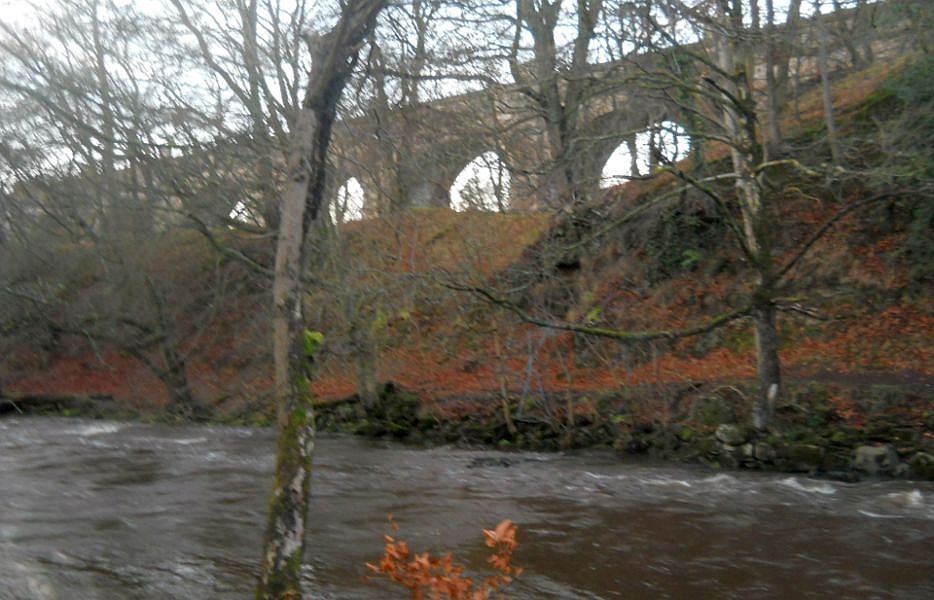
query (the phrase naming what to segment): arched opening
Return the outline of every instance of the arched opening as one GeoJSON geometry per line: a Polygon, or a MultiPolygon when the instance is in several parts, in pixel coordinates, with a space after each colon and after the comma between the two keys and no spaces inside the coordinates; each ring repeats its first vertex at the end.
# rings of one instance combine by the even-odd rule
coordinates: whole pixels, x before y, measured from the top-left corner
{"type": "Polygon", "coordinates": [[[674,121],[662,121],[622,142],[608,158],[601,175],[601,187],[605,188],[624,183],[635,177],[651,175],[662,162],[676,162],[686,157],[690,150],[690,139],[685,130],[674,121]]]}
{"type": "Polygon", "coordinates": [[[451,205],[456,211],[476,210],[505,212],[509,207],[510,175],[499,155],[493,151],[487,151],[477,157],[472,161],[460,172],[450,189],[451,205]]]}
{"type": "Polygon", "coordinates": [[[364,211],[365,193],[358,179],[354,177],[350,177],[338,190],[336,195],[332,201],[330,208],[330,213],[332,221],[336,224],[352,221],[359,220],[364,217],[364,211]]]}

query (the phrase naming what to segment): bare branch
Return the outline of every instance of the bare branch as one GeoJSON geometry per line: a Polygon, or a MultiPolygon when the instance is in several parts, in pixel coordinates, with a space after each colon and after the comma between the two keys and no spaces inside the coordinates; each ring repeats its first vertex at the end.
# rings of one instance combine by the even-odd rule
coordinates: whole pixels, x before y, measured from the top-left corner
{"type": "Polygon", "coordinates": [[[636,331],[628,331],[582,324],[547,320],[533,316],[512,301],[497,296],[485,288],[464,285],[451,282],[442,283],[446,288],[456,291],[468,292],[483,298],[490,303],[508,309],[523,321],[544,328],[568,331],[588,335],[619,340],[625,342],[639,342],[660,339],[678,339],[706,333],[735,320],[748,316],[752,310],[750,305],[718,316],[706,323],[683,329],[636,331]]]}

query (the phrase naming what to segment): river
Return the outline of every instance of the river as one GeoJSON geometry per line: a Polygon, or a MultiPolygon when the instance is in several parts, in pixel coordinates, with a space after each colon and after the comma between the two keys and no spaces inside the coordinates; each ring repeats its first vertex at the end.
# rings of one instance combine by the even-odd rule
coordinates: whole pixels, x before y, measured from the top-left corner
{"type": "MultiPolygon", "coordinates": [[[[471,567],[482,567],[486,552],[480,530],[508,517],[518,523],[520,546],[513,561],[527,570],[507,591],[510,599],[713,598],[934,598],[934,483],[882,481],[849,484],[778,474],[727,472],[625,461],[605,452],[559,454],[505,453],[447,448],[419,449],[353,438],[318,436],[307,562],[304,575],[315,599],[368,599],[405,598],[404,590],[366,579],[364,564],[379,559],[389,512],[403,529],[398,535],[417,549],[448,549],[471,567]]],[[[218,599],[251,597],[273,464],[274,433],[270,430],[203,426],[172,426],[49,418],[14,418],[0,421],[0,599],[218,599]]]]}

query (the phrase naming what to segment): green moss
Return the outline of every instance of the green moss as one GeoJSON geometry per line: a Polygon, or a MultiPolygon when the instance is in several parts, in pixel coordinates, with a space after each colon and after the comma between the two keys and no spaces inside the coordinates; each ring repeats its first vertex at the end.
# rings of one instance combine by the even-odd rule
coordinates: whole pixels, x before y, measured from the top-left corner
{"type": "Polygon", "coordinates": [[[304,352],[307,358],[312,359],[324,343],[325,339],[324,334],[319,331],[305,329],[303,333],[303,344],[304,352]]]}
{"type": "Polygon", "coordinates": [[[691,407],[689,415],[691,420],[703,425],[717,425],[725,423],[737,423],[737,414],[730,402],[725,398],[719,395],[711,395],[699,398],[694,401],[691,407]]]}
{"type": "Polygon", "coordinates": [[[754,334],[750,328],[745,327],[738,329],[734,329],[724,336],[722,344],[725,348],[736,354],[746,354],[754,348],[754,334]]]}
{"type": "MultiPolygon", "coordinates": [[[[301,408],[292,411],[287,422],[280,432],[278,442],[275,481],[273,492],[270,496],[266,540],[267,549],[270,545],[270,541],[279,538],[278,525],[290,523],[292,516],[297,512],[303,512],[305,507],[295,505],[307,500],[312,466],[311,457],[305,453],[300,440],[303,434],[309,435],[312,421],[310,411],[301,408]],[[290,485],[302,472],[305,476],[302,481],[304,488],[297,497],[290,493],[290,485]]],[[[286,565],[281,569],[268,572],[265,587],[261,584],[257,590],[257,598],[284,597],[294,591],[300,595],[301,585],[301,569],[303,550],[303,544],[285,559],[286,565]]]]}
{"type": "Polygon", "coordinates": [[[273,421],[268,414],[257,411],[250,414],[244,419],[244,423],[248,426],[257,427],[267,427],[272,425],[273,421]]]}
{"type": "Polygon", "coordinates": [[[859,441],[859,437],[858,433],[850,429],[835,429],[830,434],[828,438],[831,443],[840,446],[849,446],[854,444],[859,441]]]}
{"type": "Polygon", "coordinates": [[[819,446],[814,444],[800,443],[790,445],[779,451],[780,456],[785,459],[785,467],[795,471],[810,471],[815,469],[821,465],[824,454],[824,450],[819,446]]]}
{"type": "Polygon", "coordinates": [[[831,423],[836,417],[836,411],[830,406],[826,404],[820,404],[813,407],[807,419],[807,424],[809,427],[816,428],[824,427],[831,423]]]}
{"type": "Polygon", "coordinates": [[[264,600],[270,598],[302,598],[300,577],[302,562],[302,554],[297,552],[288,559],[286,567],[279,571],[274,571],[268,575],[266,585],[257,589],[256,600],[264,600]]]}
{"type": "Polygon", "coordinates": [[[383,311],[378,309],[370,325],[369,330],[371,336],[377,336],[388,327],[389,321],[389,316],[383,311]]]}

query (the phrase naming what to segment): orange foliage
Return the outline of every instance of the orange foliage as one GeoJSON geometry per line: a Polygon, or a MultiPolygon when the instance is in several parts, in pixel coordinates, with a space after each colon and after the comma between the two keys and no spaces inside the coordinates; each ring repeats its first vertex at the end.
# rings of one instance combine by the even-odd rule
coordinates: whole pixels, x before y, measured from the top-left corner
{"type": "Polygon", "coordinates": [[[925,308],[896,305],[879,312],[864,311],[846,320],[844,330],[829,339],[803,339],[782,353],[783,363],[804,366],[812,366],[840,371],[910,371],[922,374],[930,373],[934,358],[934,347],[929,343],[934,336],[934,319],[925,308]]]}
{"type": "Polygon", "coordinates": [[[549,224],[549,216],[542,213],[515,213],[507,214],[476,212],[458,213],[449,209],[427,208],[413,210],[386,218],[349,223],[344,225],[353,254],[367,262],[369,266],[382,272],[418,273],[437,268],[457,270],[466,266],[484,276],[489,276],[515,261],[526,247],[534,242],[546,231],[549,224]]]}
{"type": "MultiPolygon", "coordinates": [[[[860,107],[871,94],[880,88],[883,82],[904,67],[909,61],[904,57],[896,62],[880,61],[867,68],[849,74],[834,82],[833,89],[834,106],[840,117],[860,107]]],[[[803,95],[798,102],[801,113],[801,121],[805,123],[819,123],[823,118],[823,104],[822,91],[818,86],[803,95]]],[[[798,124],[791,110],[787,110],[782,121],[783,129],[793,129],[798,124]]]]}
{"type": "Polygon", "coordinates": [[[838,394],[833,394],[826,403],[833,408],[835,414],[846,423],[849,427],[862,428],[865,424],[865,420],[864,415],[860,414],[853,400],[845,396],[838,394]]]}
{"type": "Polygon", "coordinates": [[[94,356],[71,357],[67,356],[58,357],[46,371],[37,369],[34,373],[11,382],[10,388],[22,394],[51,394],[66,393],[88,395],[110,395],[117,398],[138,400],[142,398],[159,403],[167,403],[168,397],[164,385],[150,372],[137,361],[114,352],[105,354],[99,359],[94,356]]]}
{"type": "MultiPolygon", "coordinates": [[[[453,556],[449,553],[439,557],[433,557],[427,552],[419,554],[413,553],[405,541],[398,541],[390,535],[384,535],[385,545],[384,554],[378,564],[366,564],[369,571],[378,576],[384,576],[410,590],[413,600],[448,598],[452,600],[487,600],[500,587],[512,581],[513,577],[521,575],[522,569],[511,565],[512,555],[517,545],[517,526],[509,519],[502,521],[494,530],[483,530],[486,545],[494,550],[488,561],[497,574],[484,578],[480,585],[475,585],[474,580],[464,576],[465,567],[454,562],[453,556]]],[[[389,522],[394,533],[400,529],[389,515],[389,522]]]]}

